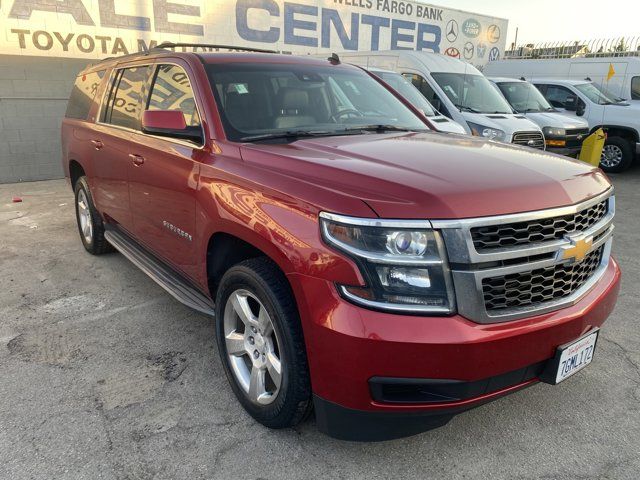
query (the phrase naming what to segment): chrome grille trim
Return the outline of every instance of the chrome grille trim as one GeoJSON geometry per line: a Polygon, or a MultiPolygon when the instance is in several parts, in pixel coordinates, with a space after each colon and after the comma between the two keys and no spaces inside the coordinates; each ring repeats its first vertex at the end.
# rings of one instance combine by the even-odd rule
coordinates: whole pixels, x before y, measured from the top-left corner
{"type": "Polygon", "coordinates": [[[485,278],[482,283],[484,302],[488,312],[498,312],[508,309],[528,307],[535,304],[540,304],[569,296],[587,282],[601,263],[604,247],[600,246],[597,250],[592,250],[581,262],[571,262],[559,263],[547,268],[529,271],[521,273],[485,278]]]}
{"type": "Polygon", "coordinates": [[[509,321],[529,316],[542,314],[572,305],[590,291],[604,273],[609,262],[614,227],[613,220],[615,213],[615,199],[612,188],[586,201],[570,206],[526,213],[458,220],[435,220],[431,222],[434,228],[441,230],[445,243],[457,299],[458,313],[478,323],[493,323],[509,321]],[[479,252],[475,249],[471,233],[471,228],[522,222],[575,214],[603,201],[608,201],[607,214],[586,230],[570,233],[572,238],[578,235],[582,239],[592,240],[589,252],[604,246],[600,265],[586,283],[568,296],[524,307],[503,309],[489,312],[485,305],[482,283],[485,278],[496,277],[551,267],[572,261],[563,259],[563,252],[574,244],[568,237],[549,241],[494,249],[479,252]]]}
{"type": "Polygon", "coordinates": [[[517,132],[513,134],[512,144],[515,144],[530,147],[530,148],[545,149],[545,140],[542,132],[531,131],[527,132],[517,132]]]}
{"type": "Polygon", "coordinates": [[[543,218],[533,221],[476,227],[470,229],[474,245],[477,251],[484,253],[497,248],[506,248],[560,239],[569,234],[586,230],[602,219],[607,214],[608,200],[603,201],[571,215],[543,218]]]}

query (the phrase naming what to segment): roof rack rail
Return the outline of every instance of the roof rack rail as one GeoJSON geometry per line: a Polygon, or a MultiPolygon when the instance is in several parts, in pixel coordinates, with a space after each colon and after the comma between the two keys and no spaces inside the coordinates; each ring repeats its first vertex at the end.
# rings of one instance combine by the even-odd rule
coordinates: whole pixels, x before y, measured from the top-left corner
{"type": "Polygon", "coordinates": [[[184,43],[164,42],[159,44],[151,49],[166,49],[178,47],[192,47],[211,48],[224,49],[244,51],[250,52],[265,53],[278,53],[274,50],[262,49],[256,48],[237,46],[226,45],[212,44],[190,43],[184,43]]]}

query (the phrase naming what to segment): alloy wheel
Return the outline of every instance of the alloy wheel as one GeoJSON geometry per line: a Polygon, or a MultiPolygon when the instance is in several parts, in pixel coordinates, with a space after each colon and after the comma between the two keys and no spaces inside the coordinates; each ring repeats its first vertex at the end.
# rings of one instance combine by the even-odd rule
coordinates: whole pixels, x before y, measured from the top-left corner
{"type": "Polygon", "coordinates": [[[78,193],[77,203],[79,224],[81,232],[87,244],[91,244],[93,237],[93,222],[88,200],[84,190],[80,189],[78,193]]]}
{"type": "Polygon", "coordinates": [[[230,367],[236,380],[243,391],[252,402],[259,405],[268,405],[276,399],[281,387],[283,362],[281,346],[278,336],[268,312],[256,296],[247,290],[240,289],[232,292],[226,303],[224,311],[224,330],[226,351],[230,367]]]}
{"type": "Polygon", "coordinates": [[[614,168],[618,166],[623,160],[623,150],[617,145],[610,144],[604,146],[601,157],[601,166],[608,168],[614,168]]]}

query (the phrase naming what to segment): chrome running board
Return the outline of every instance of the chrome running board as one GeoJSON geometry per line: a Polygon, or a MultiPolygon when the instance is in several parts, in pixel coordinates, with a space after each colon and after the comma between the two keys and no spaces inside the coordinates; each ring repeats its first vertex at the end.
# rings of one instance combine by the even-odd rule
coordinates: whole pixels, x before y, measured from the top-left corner
{"type": "Polygon", "coordinates": [[[112,226],[106,226],[105,237],[111,245],[176,299],[187,306],[208,315],[214,316],[214,304],[208,297],[192,286],[179,274],[163,262],[154,256],[123,232],[112,226]]]}

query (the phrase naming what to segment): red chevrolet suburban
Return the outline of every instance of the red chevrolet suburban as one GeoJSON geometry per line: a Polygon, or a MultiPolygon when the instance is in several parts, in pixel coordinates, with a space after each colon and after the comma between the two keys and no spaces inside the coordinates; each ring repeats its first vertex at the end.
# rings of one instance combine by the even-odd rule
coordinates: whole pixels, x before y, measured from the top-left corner
{"type": "Polygon", "coordinates": [[[612,186],[601,170],[565,157],[465,136],[434,132],[421,114],[384,83],[362,69],[341,63],[337,55],[325,60],[253,51],[237,52],[175,53],[176,44],[167,44],[144,53],[105,60],[82,71],[75,82],[62,128],[63,164],[75,194],[80,239],[88,253],[101,254],[116,248],[182,303],[214,317],[220,356],[231,386],[241,405],[258,421],[271,428],[292,427],[314,410],[319,430],[341,439],[382,440],[413,434],[445,424],[453,415],[541,381],[556,385],[592,362],[599,329],[615,306],[621,273],[611,253],[615,206],[612,186]]]}

